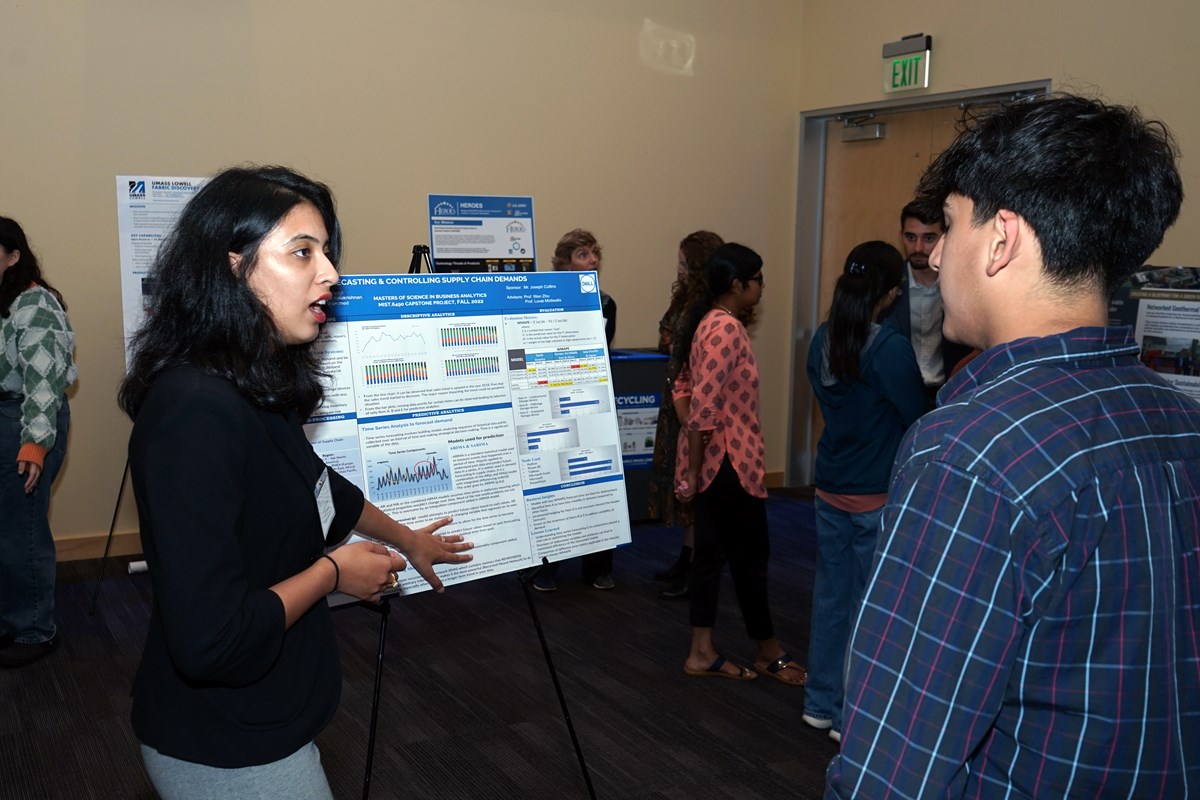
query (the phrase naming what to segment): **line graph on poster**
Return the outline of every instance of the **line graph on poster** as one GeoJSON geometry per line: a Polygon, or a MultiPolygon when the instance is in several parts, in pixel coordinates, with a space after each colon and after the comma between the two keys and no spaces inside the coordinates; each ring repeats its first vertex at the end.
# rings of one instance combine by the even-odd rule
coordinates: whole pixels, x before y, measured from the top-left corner
{"type": "Polygon", "coordinates": [[[382,360],[409,361],[421,361],[428,360],[431,342],[423,325],[391,321],[378,323],[364,324],[353,331],[354,345],[355,351],[368,358],[382,360]]]}
{"type": "Polygon", "coordinates": [[[369,454],[367,458],[367,473],[369,494],[373,503],[453,491],[453,477],[444,446],[436,444],[432,446],[394,449],[369,454]]]}

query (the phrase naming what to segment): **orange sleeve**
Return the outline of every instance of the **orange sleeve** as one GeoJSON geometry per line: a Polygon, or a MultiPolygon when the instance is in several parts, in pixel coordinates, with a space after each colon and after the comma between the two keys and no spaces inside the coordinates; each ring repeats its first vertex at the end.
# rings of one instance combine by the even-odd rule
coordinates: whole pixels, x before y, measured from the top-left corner
{"type": "Polygon", "coordinates": [[[41,469],[44,465],[44,461],[46,452],[45,448],[32,442],[28,442],[21,445],[15,460],[19,462],[23,461],[36,464],[41,469]]]}

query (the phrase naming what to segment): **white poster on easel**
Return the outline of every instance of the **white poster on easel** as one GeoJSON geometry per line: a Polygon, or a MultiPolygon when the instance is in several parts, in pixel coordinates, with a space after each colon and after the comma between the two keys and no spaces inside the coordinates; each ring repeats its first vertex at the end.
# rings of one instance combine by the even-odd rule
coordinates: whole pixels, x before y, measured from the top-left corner
{"type": "Polygon", "coordinates": [[[144,176],[116,176],[116,199],[124,333],[127,346],[130,338],[139,328],[153,302],[153,287],[148,277],[160,244],[174,226],[185,205],[206,182],[208,178],[144,176]]]}
{"type": "MultiPolygon", "coordinates": [[[[317,343],[329,381],[325,402],[305,428],[323,460],[362,488],[369,499],[395,519],[419,525],[450,514],[455,520],[448,530],[465,536],[475,544],[472,563],[436,568],[447,585],[536,565],[544,556],[553,561],[629,543],[630,535],[616,408],[594,273],[530,273],[512,274],[444,274],[345,276],[329,309],[330,319],[317,343]]],[[[411,570],[401,574],[400,593],[413,593],[429,587],[411,570]]]]}

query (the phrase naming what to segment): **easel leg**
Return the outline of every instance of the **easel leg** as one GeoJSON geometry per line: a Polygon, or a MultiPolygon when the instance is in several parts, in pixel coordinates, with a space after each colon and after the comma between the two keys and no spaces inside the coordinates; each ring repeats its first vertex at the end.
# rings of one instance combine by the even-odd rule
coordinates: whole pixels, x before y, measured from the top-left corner
{"type": "MultiPolygon", "coordinates": [[[[522,586],[534,626],[537,632],[544,656],[568,731],[576,753],[589,798],[596,800],[596,794],[579,740],[572,722],[567,704],[536,609],[532,592],[529,585],[542,567],[536,567],[532,569],[519,571],[517,575],[522,586]]],[[[542,563],[543,568],[550,563],[543,556],[542,563]]]]}
{"type": "Polygon", "coordinates": [[[370,719],[368,743],[362,795],[363,800],[369,800],[377,724],[380,704],[382,676],[384,661],[387,627],[391,605],[391,596],[384,596],[375,610],[381,615],[378,645],[377,662],[370,719]]]}
{"type": "Polygon", "coordinates": [[[130,467],[129,461],[127,456],[114,507],[108,535],[92,600],[89,611],[89,616],[94,615],[102,582],[114,535],[116,523],[126,482],[128,478],[130,467]]]}

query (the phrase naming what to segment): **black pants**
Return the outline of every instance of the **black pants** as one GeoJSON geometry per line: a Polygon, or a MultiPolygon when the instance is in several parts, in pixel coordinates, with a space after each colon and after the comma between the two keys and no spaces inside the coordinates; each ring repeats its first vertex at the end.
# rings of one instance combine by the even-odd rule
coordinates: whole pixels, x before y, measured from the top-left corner
{"type": "Polygon", "coordinates": [[[695,539],[690,588],[690,624],[695,627],[714,627],[721,576],[725,563],[729,563],[737,598],[749,636],[757,641],[774,637],[767,595],[767,572],[769,545],[765,501],[745,492],[730,461],[726,458],[710,486],[698,495],[695,510],[695,539]]]}
{"type": "MultiPolygon", "coordinates": [[[[609,549],[602,551],[587,554],[581,557],[583,578],[586,582],[590,583],[600,576],[611,575],[613,568],[613,555],[615,550],[609,549]]],[[[542,569],[541,574],[551,578],[555,576],[559,566],[563,562],[554,562],[542,569]]]]}

